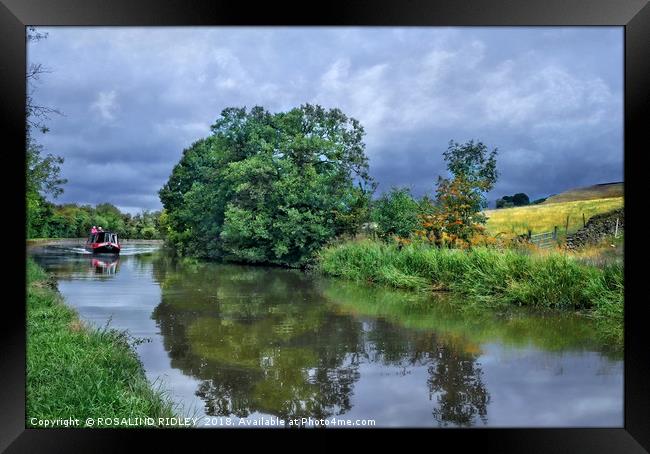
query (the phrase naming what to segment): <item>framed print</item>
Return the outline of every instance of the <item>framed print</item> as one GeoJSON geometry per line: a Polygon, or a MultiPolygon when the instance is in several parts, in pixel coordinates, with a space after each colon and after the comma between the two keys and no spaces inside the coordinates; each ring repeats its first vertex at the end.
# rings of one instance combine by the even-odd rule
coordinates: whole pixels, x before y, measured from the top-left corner
{"type": "Polygon", "coordinates": [[[12,302],[3,337],[1,447],[9,452],[85,449],[125,450],[137,436],[154,441],[263,432],[263,436],[355,433],[405,429],[464,447],[472,444],[496,451],[646,452],[649,448],[648,358],[639,268],[632,266],[641,244],[642,156],[647,144],[648,80],[650,9],[646,1],[544,2],[476,1],[469,6],[458,2],[327,2],[310,11],[285,4],[246,5],[229,2],[55,2],[2,0],[2,109],[7,132],[5,187],[13,210],[5,240],[12,302]]]}

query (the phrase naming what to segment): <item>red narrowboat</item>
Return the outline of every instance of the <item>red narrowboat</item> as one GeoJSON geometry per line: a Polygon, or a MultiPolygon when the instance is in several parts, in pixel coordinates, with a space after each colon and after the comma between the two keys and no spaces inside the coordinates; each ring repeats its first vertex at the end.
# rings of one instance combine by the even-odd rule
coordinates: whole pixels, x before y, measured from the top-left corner
{"type": "Polygon", "coordinates": [[[91,234],[86,243],[86,250],[87,250],[93,253],[119,254],[121,247],[116,233],[107,231],[99,231],[99,232],[91,234]]]}

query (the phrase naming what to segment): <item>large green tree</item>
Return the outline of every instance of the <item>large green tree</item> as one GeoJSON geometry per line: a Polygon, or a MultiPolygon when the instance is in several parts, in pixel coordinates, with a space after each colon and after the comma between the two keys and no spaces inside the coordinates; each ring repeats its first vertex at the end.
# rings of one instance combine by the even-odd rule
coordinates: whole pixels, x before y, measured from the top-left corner
{"type": "Polygon", "coordinates": [[[364,130],[360,123],[339,110],[306,104],[287,112],[271,113],[262,107],[224,109],[212,128],[212,135],[196,142],[186,150],[159,194],[165,210],[164,223],[167,240],[182,254],[255,263],[270,263],[294,266],[303,266],[325,242],[338,235],[355,232],[368,215],[368,204],[373,187],[363,141],[364,130]]]}

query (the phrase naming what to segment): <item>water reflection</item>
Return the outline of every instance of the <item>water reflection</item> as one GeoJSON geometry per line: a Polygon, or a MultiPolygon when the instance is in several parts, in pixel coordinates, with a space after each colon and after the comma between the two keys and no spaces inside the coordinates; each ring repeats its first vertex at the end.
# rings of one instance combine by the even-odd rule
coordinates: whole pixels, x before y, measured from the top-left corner
{"type": "MultiPolygon", "coordinates": [[[[270,414],[284,419],[305,417],[320,418],[344,414],[364,407],[365,402],[354,402],[355,388],[361,377],[361,367],[380,368],[382,374],[395,373],[404,375],[426,370],[424,382],[430,402],[429,423],[442,426],[470,426],[488,424],[491,398],[479,359],[482,354],[481,345],[492,341],[521,346],[535,345],[547,351],[598,349],[593,327],[583,319],[572,316],[511,314],[506,319],[484,314],[462,314],[452,305],[430,297],[336,281],[324,280],[300,272],[266,268],[194,263],[178,264],[164,257],[153,263],[154,275],[162,287],[161,303],[154,311],[153,317],[159,325],[172,359],[172,365],[201,380],[197,394],[206,402],[206,413],[210,415],[247,417],[252,414],[270,414]]],[[[390,397],[376,395],[388,408],[390,397]]]]}
{"type": "Polygon", "coordinates": [[[102,275],[112,275],[116,274],[118,270],[119,256],[117,255],[98,255],[90,258],[91,267],[95,269],[95,274],[102,275]]]}
{"type": "Polygon", "coordinates": [[[431,393],[436,395],[438,406],[434,408],[432,413],[435,420],[442,426],[452,425],[463,426],[475,425],[477,416],[485,424],[487,420],[487,406],[491,397],[482,380],[483,371],[477,361],[477,355],[472,353],[455,351],[449,348],[438,348],[436,363],[428,367],[429,378],[427,382],[431,393]]]}
{"type": "Polygon", "coordinates": [[[244,417],[256,412],[275,415],[283,419],[307,417],[323,418],[350,410],[350,399],[353,383],[358,379],[359,323],[352,318],[330,313],[322,300],[315,299],[314,287],[310,279],[298,272],[247,267],[201,265],[181,267],[172,272],[154,263],[154,275],[161,279],[162,302],[152,313],[161,330],[174,367],[203,380],[197,393],[206,401],[206,412],[211,415],[232,415],[244,417]]]}
{"type": "Polygon", "coordinates": [[[462,312],[454,302],[443,298],[339,281],[284,269],[179,261],[164,254],[131,255],[109,262],[85,256],[41,255],[36,258],[61,279],[60,287],[67,301],[78,308],[81,316],[98,322],[111,317],[116,328],[125,328],[154,340],[138,349],[150,379],[165,375],[172,393],[183,402],[199,401],[200,414],[246,418],[277,417],[282,419],[343,417],[376,419],[378,426],[622,426],[622,354],[601,345],[590,322],[569,314],[523,312],[503,314],[462,312]]]}

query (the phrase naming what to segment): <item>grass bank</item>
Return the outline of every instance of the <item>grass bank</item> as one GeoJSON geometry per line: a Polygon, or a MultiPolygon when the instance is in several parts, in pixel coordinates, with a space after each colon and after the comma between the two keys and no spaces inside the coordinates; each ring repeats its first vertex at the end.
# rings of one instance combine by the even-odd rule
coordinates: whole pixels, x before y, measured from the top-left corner
{"type": "Polygon", "coordinates": [[[343,243],[325,248],[319,256],[318,267],[324,274],[400,288],[423,291],[441,290],[452,291],[463,296],[466,303],[493,307],[509,305],[577,311],[597,319],[601,331],[613,342],[622,343],[623,301],[623,264],[615,263],[600,267],[590,266],[569,255],[557,252],[540,255],[511,250],[480,248],[468,250],[439,249],[423,244],[412,244],[399,249],[396,245],[367,240],[343,243]]]}
{"type": "Polygon", "coordinates": [[[86,418],[157,418],[176,416],[172,404],[163,391],[152,386],[147,380],[142,366],[126,333],[110,329],[94,329],[83,324],[72,309],[65,305],[54,282],[34,261],[28,260],[27,268],[27,427],[33,427],[32,418],[47,420],[78,418],[82,425],[86,418]]]}

